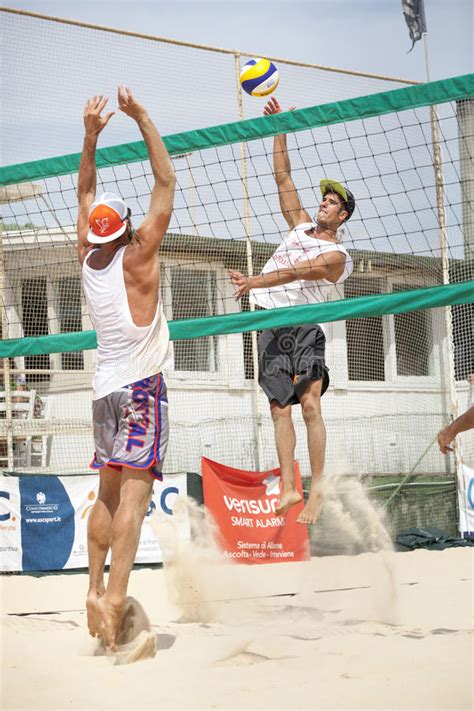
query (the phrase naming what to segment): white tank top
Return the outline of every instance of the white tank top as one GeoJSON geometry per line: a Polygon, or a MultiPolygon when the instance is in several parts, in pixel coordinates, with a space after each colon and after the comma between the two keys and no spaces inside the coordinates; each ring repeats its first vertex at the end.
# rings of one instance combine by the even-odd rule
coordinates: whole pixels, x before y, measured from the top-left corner
{"type": "Polygon", "coordinates": [[[343,273],[335,283],[325,279],[321,280],[296,280],[286,284],[272,287],[254,289],[250,291],[249,296],[251,302],[265,309],[323,302],[335,285],[343,282],[351,275],[353,268],[353,261],[347,251],[341,244],[319,239],[305,233],[310,229],[317,226],[312,223],[302,223],[289,232],[288,236],[281,243],[273,255],[264,266],[261,273],[266,273],[296,266],[299,262],[315,258],[332,251],[339,251],[345,255],[345,265],[343,273]]]}
{"type": "Polygon", "coordinates": [[[97,366],[93,381],[93,399],[97,400],[127,385],[160,372],[169,356],[169,330],[163,311],[161,299],[159,300],[153,322],[148,326],[139,327],[134,324],[129,307],[123,271],[124,246],[116,254],[108,266],[100,270],[93,269],[87,264],[92,251],[87,255],[82,267],[82,284],[91,319],[97,334],[97,366]]]}

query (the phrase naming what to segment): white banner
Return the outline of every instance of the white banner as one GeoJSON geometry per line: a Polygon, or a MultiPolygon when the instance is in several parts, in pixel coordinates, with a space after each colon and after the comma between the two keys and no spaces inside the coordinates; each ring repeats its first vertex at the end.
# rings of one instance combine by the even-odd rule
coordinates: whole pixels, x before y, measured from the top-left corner
{"type": "MultiPolygon", "coordinates": [[[[89,515],[98,496],[99,476],[93,475],[72,477],[40,476],[24,476],[15,477],[0,476],[0,546],[2,571],[27,571],[56,570],[87,567],[87,524],[89,515]]],[[[171,516],[175,497],[187,494],[186,474],[165,475],[163,481],[154,481],[152,500],[143,525],[135,563],[162,562],[163,558],[159,543],[150,522],[150,516],[155,511],[171,516]]],[[[190,536],[188,523],[180,519],[177,534],[187,540],[190,536]]]]}
{"type": "Polygon", "coordinates": [[[459,513],[459,528],[461,535],[467,534],[474,535],[474,469],[462,463],[458,464],[458,491],[459,513]]]}

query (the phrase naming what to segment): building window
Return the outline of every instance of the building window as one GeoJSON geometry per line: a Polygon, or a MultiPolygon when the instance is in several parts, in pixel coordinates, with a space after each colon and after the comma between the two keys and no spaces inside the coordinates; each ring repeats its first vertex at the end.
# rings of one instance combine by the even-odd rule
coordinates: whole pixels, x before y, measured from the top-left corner
{"type": "MultiPolygon", "coordinates": [[[[346,320],[346,336],[349,380],[358,381],[385,381],[385,356],[383,326],[382,317],[370,317],[346,320]]],[[[366,295],[378,294],[382,292],[382,280],[377,278],[354,277],[345,282],[344,290],[345,298],[351,298],[366,295]]]]}
{"type": "MultiPolygon", "coordinates": [[[[411,312],[393,314],[394,321],[396,356],[396,368],[398,376],[430,376],[432,369],[433,335],[430,310],[418,310],[411,312]]],[[[393,292],[406,291],[406,285],[393,285],[393,292]]]]}
{"type": "Polygon", "coordinates": [[[468,378],[474,374],[474,308],[473,304],[451,306],[453,330],[454,358],[456,380],[463,380],[468,378]]]}
{"type": "MultiPolygon", "coordinates": [[[[61,278],[55,282],[57,299],[57,313],[60,333],[66,333],[82,331],[81,281],[79,277],[74,276],[61,278]]],[[[84,370],[84,357],[82,351],[61,353],[61,368],[65,370],[84,370]]]]}
{"type": "MultiPolygon", "coordinates": [[[[23,332],[25,338],[47,335],[49,331],[48,326],[47,283],[45,278],[38,278],[24,280],[21,285],[22,320],[23,332]]],[[[25,369],[50,370],[50,358],[48,354],[43,355],[25,356],[25,369]]],[[[26,376],[27,383],[44,381],[50,379],[50,373],[33,373],[26,376]]]]}
{"type": "MultiPolygon", "coordinates": [[[[173,267],[170,269],[171,275],[171,286],[172,316],[174,320],[199,318],[216,315],[217,307],[216,271],[189,269],[173,267]]],[[[214,372],[218,370],[217,353],[217,336],[197,339],[174,341],[174,371],[197,371],[214,372]]]]}

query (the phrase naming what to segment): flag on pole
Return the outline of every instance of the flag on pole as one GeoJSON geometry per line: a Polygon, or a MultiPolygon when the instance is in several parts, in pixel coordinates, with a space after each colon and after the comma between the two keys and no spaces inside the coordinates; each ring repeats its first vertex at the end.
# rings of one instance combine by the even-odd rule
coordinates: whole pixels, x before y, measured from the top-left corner
{"type": "Polygon", "coordinates": [[[427,32],[423,0],[401,0],[403,13],[409,30],[410,37],[412,41],[412,46],[408,52],[411,52],[416,41],[420,40],[423,34],[427,32]]]}

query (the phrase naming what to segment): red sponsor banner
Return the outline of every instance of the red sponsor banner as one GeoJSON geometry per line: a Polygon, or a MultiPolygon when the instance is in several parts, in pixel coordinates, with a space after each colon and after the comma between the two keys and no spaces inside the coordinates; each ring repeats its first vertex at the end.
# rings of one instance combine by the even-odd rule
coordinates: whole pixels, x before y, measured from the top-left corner
{"type": "MultiPolygon", "coordinates": [[[[293,506],[286,514],[279,516],[274,512],[280,498],[280,469],[274,469],[264,472],[252,472],[235,469],[202,457],[202,471],[204,502],[214,518],[218,528],[219,542],[225,557],[241,563],[250,564],[309,560],[308,527],[295,521],[303,506],[303,502],[293,506]]],[[[297,490],[302,494],[302,486],[298,464],[294,463],[297,490]]]]}

